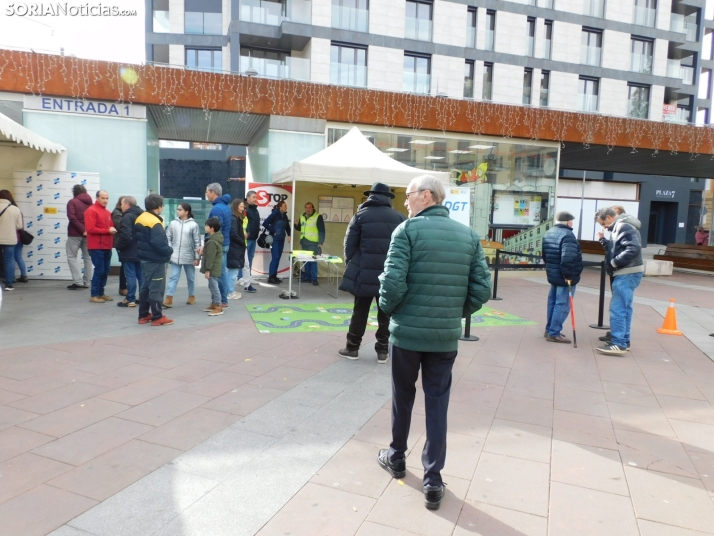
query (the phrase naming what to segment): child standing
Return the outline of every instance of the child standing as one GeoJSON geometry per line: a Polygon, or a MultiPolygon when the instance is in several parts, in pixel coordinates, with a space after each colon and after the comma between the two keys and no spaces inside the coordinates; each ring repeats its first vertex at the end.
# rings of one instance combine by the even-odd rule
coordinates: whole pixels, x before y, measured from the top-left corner
{"type": "Polygon", "coordinates": [[[216,217],[211,217],[206,222],[205,227],[205,231],[208,237],[205,242],[203,252],[200,271],[205,274],[211,294],[211,305],[203,309],[211,316],[215,316],[223,314],[223,308],[221,304],[221,296],[218,282],[222,275],[222,256],[223,236],[220,231],[221,227],[221,221],[216,217]]]}

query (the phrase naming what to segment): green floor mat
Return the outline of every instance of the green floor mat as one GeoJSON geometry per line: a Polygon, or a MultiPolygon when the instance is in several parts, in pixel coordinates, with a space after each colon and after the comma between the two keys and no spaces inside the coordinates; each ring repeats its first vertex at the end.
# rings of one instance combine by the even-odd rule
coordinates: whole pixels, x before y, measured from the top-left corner
{"type": "MultiPolygon", "coordinates": [[[[297,306],[289,306],[278,304],[248,305],[246,306],[259,332],[265,333],[337,331],[347,332],[353,309],[353,304],[302,304],[297,306]]],[[[537,323],[495,310],[484,306],[480,311],[472,316],[472,327],[491,327],[521,325],[533,325],[537,323]]],[[[367,329],[377,329],[377,309],[376,304],[371,308],[367,329]]]]}

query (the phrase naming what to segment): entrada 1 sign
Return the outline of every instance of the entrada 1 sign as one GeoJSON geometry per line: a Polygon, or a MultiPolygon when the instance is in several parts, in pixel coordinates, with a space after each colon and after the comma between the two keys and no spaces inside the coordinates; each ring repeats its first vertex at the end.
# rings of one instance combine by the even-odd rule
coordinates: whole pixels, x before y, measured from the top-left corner
{"type": "Polygon", "coordinates": [[[105,115],[120,117],[130,117],[130,105],[119,105],[112,103],[95,102],[69,99],[59,99],[47,97],[42,97],[42,104],[41,108],[45,110],[65,112],[81,113],[105,115]]]}

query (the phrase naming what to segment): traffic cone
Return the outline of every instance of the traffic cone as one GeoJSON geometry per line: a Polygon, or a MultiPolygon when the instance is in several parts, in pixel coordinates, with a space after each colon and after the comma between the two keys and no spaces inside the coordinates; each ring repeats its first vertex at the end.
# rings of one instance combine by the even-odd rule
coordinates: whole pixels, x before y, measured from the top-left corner
{"type": "Polygon", "coordinates": [[[674,305],[675,300],[670,298],[670,304],[666,314],[664,320],[662,328],[658,329],[657,328],[657,332],[662,334],[682,336],[684,334],[677,329],[676,311],[674,305]]]}

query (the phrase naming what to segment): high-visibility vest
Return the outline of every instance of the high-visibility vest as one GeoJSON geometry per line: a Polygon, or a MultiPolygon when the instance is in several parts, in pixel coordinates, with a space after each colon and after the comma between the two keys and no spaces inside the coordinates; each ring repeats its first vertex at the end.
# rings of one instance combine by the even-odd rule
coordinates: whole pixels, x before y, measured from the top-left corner
{"type": "Polygon", "coordinates": [[[317,220],[319,216],[317,212],[315,212],[308,218],[305,213],[300,217],[301,231],[301,241],[303,238],[313,242],[319,242],[319,233],[317,225],[317,220]]]}

